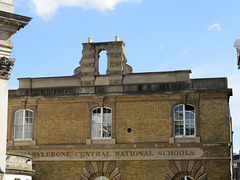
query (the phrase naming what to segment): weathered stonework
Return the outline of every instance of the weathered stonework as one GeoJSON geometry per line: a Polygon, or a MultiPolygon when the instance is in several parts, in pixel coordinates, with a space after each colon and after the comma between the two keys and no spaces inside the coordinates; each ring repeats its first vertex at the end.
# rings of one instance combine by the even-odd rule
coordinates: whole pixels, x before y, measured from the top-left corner
{"type": "Polygon", "coordinates": [[[6,148],[7,144],[6,140],[7,134],[7,122],[8,100],[8,81],[11,68],[14,64],[15,60],[11,58],[10,57],[11,52],[13,47],[11,45],[11,36],[18,30],[24,27],[31,19],[31,18],[23,16],[16,14],[13,13],[13,1],[11,0],[0,0],[0,133],[0,165],[1,173],[3,172],[5,175],[6,165],[6,148]]]}
{"type": "Polygon", "coordinates": [[[125,75],[123,69],[119,71],[118,66],[123,66],[124,58],[123,53],[118,53],[119,48],[123,52],[123,42],[117,41],[116,42],[98,43],[89,42],[84,44],[83,55],[75,76],[43,78],[27,78],[19,79],[19,90],[9,91],[8,136],[8,152],[20,153],[32,156],[36,173],[34,180],[51,179],[91,180],[101,176],[116,180],[159,180],[170,179],[177,180],[182,176],[190,176],[197,180],[212,179],[210,180],[231,179],[231,170],[230,166],[231,154],[231,135],[229,109],[229,98],[232,94],[232,90],[227,88],[227,78],[190,79],[191,70],[164,72],[142,73],[132,73],[130,66],[125,75]],[[174,133],[174,107],[180,104],[189,104],[195,107],[195,133],[193,137],[176,137],[174,133]],[[92,110],[99,107],[111,109],[111,137],[107,139],[92,139],[92,110]],[[33,114],[32,139],[20,141],[14,139],[14,120],[15,112],[22,109],[32,110],[33,114]],[[98,51],[105,48],[110,51],[116,45],[115,52],[109,53],[109,58],[117,57],[116,62],[112,59],[108,67],[109,74],[99,76],[96,64],[98,59],[98,51]],[[114,80],[116,84],[112,84],[110,80],[114,80]]]}
{"type": "Polygon", "coordinates": [[[108,84],[122,84],[123,75],[125,74],[132,73],[132,67],[127,64],[126,65],[127,60],[125,56],[125,52],[124,48],[125,44],[123,41],[112,41],[114,42],[110,42],[94,43],[93,42],[87,43],[83,43],[82,58],[80,62],[80,66],[79,67],[75,69],[74,73],[76,76],[80,76],[81,78],[82,85],[90,86],[95,84],[95,79],[99,74],[99,53],[104,50],[108,51],[107,52],[107,58],[108,60],[107,65],[107,69],[106,74],[109,80],[108,79],[108,84]]]}
{"type": "Polygon", "coordinates": [[[0,60],[0,76],[1,78],[5,78],[7,79],[9,77],[11,68],[14,64],[15,60],[16,59],[9,59],[5,57],[2,57],[0,60]]]}

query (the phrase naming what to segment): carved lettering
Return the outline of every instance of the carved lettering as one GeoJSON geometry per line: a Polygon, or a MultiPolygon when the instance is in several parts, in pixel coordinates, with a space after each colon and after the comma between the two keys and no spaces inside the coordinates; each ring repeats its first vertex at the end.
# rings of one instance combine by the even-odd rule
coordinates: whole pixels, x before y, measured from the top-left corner
{"type": "Polygon", "coordinates": [[[46,161],[57,160],[69,160],[73,159],[80,160],[110,160],[108,159],[115,160],[132,160],[130,159],[139,160],[158,159],[162,159],[183,158],[181,159],[197,158],[201,157],[203,155],[203,151],[199,148],[185,148],[181,149],[177,148],[171,148],[167,149],[159,148],[153,148],[151,149],[117,149],[105,150],[103,149],[91,151],[87,150],[83,150],[77,149],[79,150],[65,151],[36,151],[29,151],[24,153],[24,154],[32,156],[34,160],[42,160],[46,161]]]}

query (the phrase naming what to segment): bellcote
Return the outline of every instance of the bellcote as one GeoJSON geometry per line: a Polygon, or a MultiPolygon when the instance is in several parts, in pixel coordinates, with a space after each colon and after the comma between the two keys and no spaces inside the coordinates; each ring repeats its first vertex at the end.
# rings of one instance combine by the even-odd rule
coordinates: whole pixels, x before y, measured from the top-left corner
{"type": "Polygon", "coordinates": [[[92,85],[97,84],[98,78],[96,78],[100,76],[99,69],[99,55],[101,51],[106,50],[107,52],[107,66],[106,75],[102,75],[101,77],[102,81],[105,81],[107,85],[108,84],[122,84],[123,75],[127,74],[132,73],[132,67],[127,64],[127,60],[125,54],[125,49],[124,51],[125,44],[123,41],[119,41],[119,36],[115,36],[115,41],[105,42],[93,42],[91,38],[88,39],[88,43],[83,43],[82,57],[80,61],[80,66],[75,69],[74,74],[76,76],[80,76],[81,78],[82,85],[92,85]]]}

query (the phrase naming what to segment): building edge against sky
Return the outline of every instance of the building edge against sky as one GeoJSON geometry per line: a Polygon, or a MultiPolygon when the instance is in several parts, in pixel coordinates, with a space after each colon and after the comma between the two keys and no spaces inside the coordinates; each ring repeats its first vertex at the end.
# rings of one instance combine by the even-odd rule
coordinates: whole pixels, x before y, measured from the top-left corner
{"type": "Polygon", "coordinates": [[[7,118],[8,96],[8,81],[11,68],[14,65],[15,59],[11,58],[10,57],[11,52],[13,47],[11,45],[11,36],[26,25],[27,25],[31,18],[23,16],[16,14],[14,14],[13,1],[11,0],[0,0],[0,133],[1,131],[0,138],[0,167],[2,172],[5,173],[6,171],[6,148],[7,126],[7,118]]]}
{"type": "Polygon", "coordinates": [[[127,62],[124,49],[125,43],[116,36],[115,41],[105,42],[93,42],[90,38],[87,43],[83,43],[82,57],[80,62],[80,66],[75,68],[73,76],[32,78],[19,78],[19,89],[9,91],[8,148],[8,153],[20,153],[32,156],[36,174],[35,179],[80,179],[84,180],[100,178],[102,176],[115,180],[124,179],[179,179],[189,176],[195,180],[201,180],[208,179],[215,180],[232,178],[232,160],[231,119],[229,115],[229,99],[233,91],[227,87],[227,78],[214,78],[190,79],[191,70],[160,72],[132,73],[133,69],[127,62]],[[107,61],[106,74],[99,74],[99,55],[100,51],[107,51],[107,61]],[[16,128],[23,125],[22,130],[16,128]]]}
{"type": "MultiPolygon", "coordinates": [[[[108,95],[111,94],[111,96],[120,92],[124,94],[123,92],[132,94],[139,93],[133,96],[138,96],[139,94],[144,95],[154,91],[154,95],[156,91],[167,92],[175,93],[176,88],[180,92],[185,91],[187,87],[183,87],[181,83],[179,84],[175,82],[181,82],[190,81],[188,79],[190,71],[175,71],[171,72],[147,73],[138,73],[130,75],[132,71],[132,67],[128,65],[122,56],[123,61],[120,60],[123,66],[119,69],[117,65],[119,60],[114,60],[108,64],[108,70],[106,73],[107,78],[100,76],[96,70],[98,67],[97,60],[94,65],[90,59],[93,57],[97,58],[98,53],[91,54],[87,47],[83,53],[85,55],[82,59],[81,64],[78,68],[75,69],[75,74],[74,78],[64,77],[42,78],[21,78],[20,80],[19,89],[15,91],[10,91],[10,99],[14,99],[17,101],[18,97],[26,95],[33,99],[29,100],[30,104],[29,105],[26,99],[25,105],[15,104],[13,106],[15,105],[31,109],[35,114],[38,110],[33,107],[34,103],[30,103],[35,100],[32,96],[44,98],[38,101],[45,100],[44,97],[51,98],[51,96],[58,97],[60,100],[62,96],[71,96],[71,94],[76,94],[80,95],[87,94],[95,95],[100,99],[91,99],[97,102],[98,106],[102,108],[107,104],[111,104],[111,99],[109,102],[108,95]],[[80,89],[76,88],[60,88],[69,84],[74,86],[76,86],[75,82],[84,88],[80,89]],[[122,82],[126,85],[122,87],[117,85],[122,82]],[[140,83],[140,79],[142,79],[144,84],[140,83]],[[161,83],[158,85],[154,84],[156,83],[161,83]],[[96,89],[94,91],[93,85],[96,89]],[[175,80],[173,76],[175,76],[175,80]],[[172,85],[165,85],[170,84],[172,85]]],[[[17,149],[20,148],[22,152],[24,151],[28,154],[33,155],[38,168],[42,171],[40,162],[44,156],[51,156],[53,165],[55,160],[60,162],[61,160],[52,158],[54,153],[56,154],[54,156],[58,156],[57,154],[59,154],[57,146],[52,148],[57,152],[51,151],[53,153],[47,154],[49,149],[43,146],[42,147],[45,151],[39,153],[42,155],[42,157],[38,159],[39,152],[31,152],[31,147],[30,149],[24,148],[25,143],[33,147],[38,147],[41,143],[38,144],[37,139],[36,140],[37,135],[32,138],[30,138],[24,142],[20,142],[15,139],[13,132],[11,132],[8,138],[9,142],[9,150],[13,152],[15,151],[18,152],[17,149]]],[[[196,80],[192,79],[190,84],[196,89],[193,90],[205,90],[215,91],[217,88],[217,91],[226,91],[226,79],[216,79],[212,78],[207,80],[208,79],[196,80]],[[208,84],[215,84],[215,87],[213,87],[208,84]]],[[[90,133],[87,131],[88,136],[86,140],[83,144],[89,145],[93,145],[99,147],[100,151],[96,153],[107,152],[105,147],[109,148],[111,146],[114,150],[114,143],[117,147],[118,141],[121,142],[121,137],[117,138],[117,131],[115,128],[115,133],[111,136],[111,140],[100,141],[104,145],[99,145],[99,140],[92,138],[91,130],[91,123],[90,126],[90,133]],[[112,146],[109,144],[113,144],[112,146]]],[[[96,165],[101,168],[101,163],[105,164],[108,162],[107,159],[101,158],[99,164],[99,158],[98,161],[93,161],[97,159],[85,159],[86,166],[82,166],[82,178],[87,177],[90,170],[89,169],[86,173],[85,169],[91,168],[96,168],[96,165]]],[[[201,138],[196,137],[194,142],[186,144],[177,138],[173,137],[169,137],[168,143],[179,143],[186,148],[191,145],[191,143],[205,143],[204,146],[210,146],[212,143],[201,142],[201,138]]],[[[203,163],[200,167],[194,166],[196,172],[191,172],[197,177],[202,177],[202,179],[205,177],[208,171],[203,165],[203,164],[207,164],[203,161],[203,163]]],[[[204,149],[204,155],[201,155],[201,152],[195,149],[198,156],[190,160],[187,158],[181,160],[189,160],[188,165],[192,163],[197,165],[200,162],[195,159],[201,159],[201,157],[205,158],[207,153],[205,147],[200,147],[201,150],[204,149]]],[[[186,165],[178,165],[184,161],[169,161],[169,165],[170,171],[167,173],[170,178],[172,176],[171,172],[174,172],[174,166],[180,169],[184,169],[186,165]]],[[[115,161],[120,168],[115,166],[115,169],[119,169],[125,171],[121,163],[124,163],[124,159],[119,159],[115,161]]],[[[190,94],[191,98],[187,96],[185,100],[178,100],[184,102],[193,102],[192,99],[196,100],[193,94],[190,94]]],[[[129,143],[124,144],[131,150],[135,150],[135,147],[131,147],[131,143],[136,144],[140,142],[135,141],[128,144],[129,143]]],[[[10,130],[14,131],[11,125],[14,121],[13,115],[12,114],[17,112],[17,111],[11,111],[11,116],[10,130]]],[[[154,152],[154,148],[145,146],[144,142],[142,145],[143,146],[150,149],[149,153],[154,152]]],[[[42,138],[41,129],[34,129],[35,133],[39,133],[42,138]]],[[[130,135],[134,128],[127,128],[127,131],[130,135]]],[[[166,147],[170,149],[176,150],[174,145],[172,146],[170,145],[166,147]]],[[[108,54],[116,57],[117,52],[112,52],[108,54]]],[[[68,154],[69,150],[65,152],[65,156],[69,156],[71,153],[68,154]]],[[[77,147],[72,147],[73,152],[78,149],[77,147]]],[[[41,122],[41,117],[37,117],[34,115],[35,119],[40,119],[41,122]]],[[[161,146],[160,143],[156,143],[155,146],[161,146]]],[[[70,158],[64,160],[66,161],[71,162],[70,158]]],[[[88,43],[84,43],[86,48],[89,44],[88,43]]],[[[38,138],[40,142],[45,139],[38,138]]],[[[120,171],[115,175],[119,177],[120,171]]],[[[130,161],[125,164],[130,166],[130,161]]],[[[78,152],[78,155],[86,153],[78,152]]],[[[223,157],[227,158],[227,152],[223,157]]],[[[117,110],[113,108],[114,114],[117,110]]],[[[229,92],[228,96],[231,96],[231,92],[229,92]]],[[[137,147],[141,149],[142,147],[137,145],[137,147]]],[[[100,46],[99,51],[103,50],[100,46]]],[[[75,104],[78,100],[75,102],[69,102],[75,104]]],[[[92,103],[87,101],[83,103],[92,103]]],[[[129,160],[134,160],[131,162],[135,163],[134,159],[129,160]]],[[[71,145],[71,142],[66,142],[71,145]]],[[[113,161],[109,162],[114,164],[113,161]]],[[[116,41],[119,41],[117,37],[116,41]]],[[[204,98],[208,98],[206,95],[204,98]]],[[[224,143],[220,144],[224,146],[224,143]]],[[[67,148],[64,145],[63,148],[67,148]]],[[[208,158],[212,158],[210,156],[206,158],[208,158]]],[[[167,160],[165,163],[168,164],[167,160]]],[[[182,173],[178,172],[175,174],[182,173]]],[[[139,159],[140,161],[143,159],[139,159]]],[[[58,168],[62,169],[61,167],[58,168]]]]}

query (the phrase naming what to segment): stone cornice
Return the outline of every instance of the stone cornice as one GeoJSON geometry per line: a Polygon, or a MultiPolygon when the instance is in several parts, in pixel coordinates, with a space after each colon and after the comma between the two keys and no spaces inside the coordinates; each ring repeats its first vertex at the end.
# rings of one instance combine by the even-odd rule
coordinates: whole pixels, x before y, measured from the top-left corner
{"type": "Polygon", "coordinates": [[[0,25],[3,25],[9,27],[7,28],[12,28],[16,30],[18,30],[22,28],[26,25],[28,24],[28,23],[32,18],[20,15],[7,12],[1,11],[0,12],[0,25]]]}

